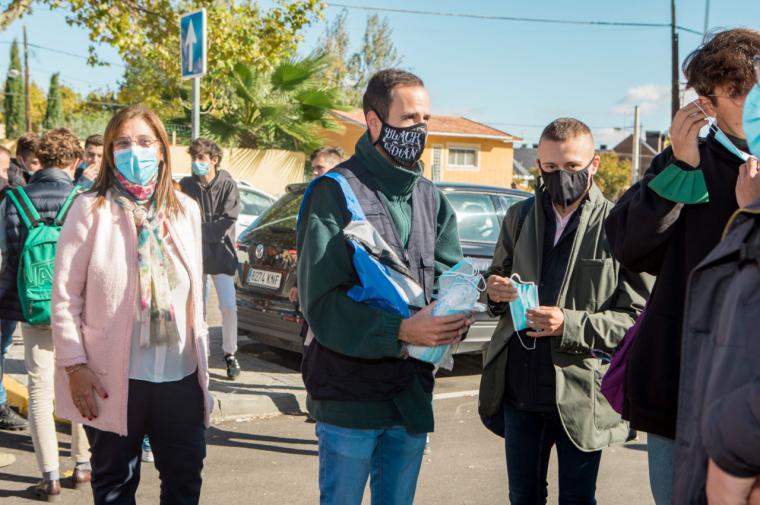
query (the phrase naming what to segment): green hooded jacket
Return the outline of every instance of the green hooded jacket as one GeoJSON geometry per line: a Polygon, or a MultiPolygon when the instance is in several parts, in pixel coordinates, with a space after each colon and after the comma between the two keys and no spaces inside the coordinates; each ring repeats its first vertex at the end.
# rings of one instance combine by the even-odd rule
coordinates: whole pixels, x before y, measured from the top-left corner
{"type": "MultiPolygon", "coordinates": [[[[583,451],[594,451],[626,440],[628,427],[600,392],[601,379],[607,367],[592,355],[592,350],[612,351],[635,321],[650,293],[654,278],[645,274],[634,274],[626,270],[613,257],[602,225],[613,206],[593,183],[586,200],[577,212],[581,213],[567,268],[556,305],[563,310],[565,318],[563,336],[552,337],[552,357],[555,371],[557,408],[565,430],[576,446],[583,451]]],[[[505,277],[518,272],[522,281],[540,283],[544,232],[546,219],[542,206],[534,204],[541,201],[544,187],[538,187],[535,197],[511,206],[505,218],[490,272],[505,277]]],[[[484,369],[480,384],[479,413],[486,416],[501,415],[506,385],[507,345],[515,333],[508,304],[492,305],[492,312],[500,319],[484,358],[484,369]]]]}

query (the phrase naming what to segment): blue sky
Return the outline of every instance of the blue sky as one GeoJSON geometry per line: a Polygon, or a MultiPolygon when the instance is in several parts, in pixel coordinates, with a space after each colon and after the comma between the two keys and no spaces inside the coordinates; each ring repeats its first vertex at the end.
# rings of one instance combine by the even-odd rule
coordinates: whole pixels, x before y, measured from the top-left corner
{"type": "MultiPolygon", "coordinates": [[[[421,75],[430,91],[434,113],[464,115],[535,142],[544,125],[557,116],[573,115],[591,125],[599,143],[611,143],[631,132],[633,105],[640,104],[644,129],[667,129],[669,123],[670,41],[669,28],[634,28],[541,24],[392,13],[385,13],[393,29],[393,37],[405,67],[421,75]]],[[[51,73],[60,70],[63,82],[83,93],[91,89],[117,86],[123,67],[88,67],[84,59],[89,43],[86,31],[66,25],[63,12],[39,8],[0,34],[0,75],[6,74],[10,40],[21,37],[21,26],[26,25],[31,43],[80,55],[70,56],[43,49],[32,49],[30,65],[33,79],[46,89],[51,73]]],[[[412,0],[342,0],[350,5],[486,15],[532,17],[578,20],[669,23],[671,3],[666,0],[640,0],[633,2],[618,0],[570,2],[557,0],[512,1],[412,0]]],[[[710,29],[744,26],[760,27],[760,2],[753,0],[712,0],[709,18],[710,29]]],[[[705,0],[678,0],[678,24],[701,31],[705,20],[705,0]]],[[[348,29],[354,50],[359,46],[369,11],[348,9],[348,29]]],[[[304,32],[303,53],[316,47],[325,23],[317,23],[304,32]]],[[[700,36],[681,32],[680,39],[680,59],[700,43],[700,36]]],[[[107,61],[120,62],[118,55],[111,47],[101,47],[98,54],[107,61]]],[[[329,7],[325,12],[328,21],[341,13],[341,8],[329,7]]],[[[263,0],[263,7],[273,3],[263,0]]]]}

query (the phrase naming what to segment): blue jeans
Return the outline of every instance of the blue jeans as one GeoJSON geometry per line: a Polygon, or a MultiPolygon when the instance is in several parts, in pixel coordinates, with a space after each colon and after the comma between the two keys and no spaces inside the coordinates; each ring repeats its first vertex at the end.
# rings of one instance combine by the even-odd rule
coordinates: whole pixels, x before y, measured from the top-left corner
{"type": "Polygon", "coordinates": [[[649,469],[650,486],[656,505],[670,505],[672,502],[672,494],[674,467],[673,468],[674,440],[651,434],[647,434],[647,446],[649,469]]]}
{"type": "Polygon", "coordinates": [[[552,446],[556,446],[559,466],[559,505],[594,505],[597,478],[601,457],[601,451],[583,452],[576,447],[567,435],[557,412],[547,413],[523,411],[517,409],[505,401],[504,406],[506,460],[508,473],[509,499],[511,505],[531,505],[546,504],[548,494],[547,483],[547,472],[552,446]]]}
{"type": "Polygon", "coordinates": [[[398,426],[375,430],[351,429],[318,422],[316,428],[319,444],[319,480],[321,505],[360,505],[368,477],[370,477],[371,505],[412,505],[426,441],[426,434],[409,434],[404,427],[398,426]]]}
{"type": "Polygon", "coordinates": [[[13,334],[16,328],[17,322],[10,320],[0,320],[0,406],[7,404],[7,393],[3,383],[4,359],[13,341],[13,334]]]}

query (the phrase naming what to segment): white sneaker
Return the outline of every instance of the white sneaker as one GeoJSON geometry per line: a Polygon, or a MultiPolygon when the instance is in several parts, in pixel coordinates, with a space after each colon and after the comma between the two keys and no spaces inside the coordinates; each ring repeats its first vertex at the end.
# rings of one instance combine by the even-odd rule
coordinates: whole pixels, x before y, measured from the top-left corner
{"type": "Polygon", "coordinates": [[[145,451],[147,450],[142,450],[141,461],[144,462],[154,462],[154,456],[152,451],[151,450],[145,451]]]}
{"type": "Polygon", "coordinates": [[[154,457],[150,443],[148,437],[144,435],[142,446],[142,450],[141,461],[146,462],[154,462],[154,457]]]}

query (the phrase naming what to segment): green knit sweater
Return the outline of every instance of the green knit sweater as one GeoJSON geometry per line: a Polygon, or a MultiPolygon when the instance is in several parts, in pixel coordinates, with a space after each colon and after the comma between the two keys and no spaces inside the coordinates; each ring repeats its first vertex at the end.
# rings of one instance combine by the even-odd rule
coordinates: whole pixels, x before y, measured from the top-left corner
{"type": "MultiPolygon", "coordinates": [[[[342,230],[345,225],[343,195],[337,184],[327,179],[316,184],[306,204],[298,225],[298,279],[301,306],[318,341],[327,348],[347,356],[370,359],[398,356],[402,347],[398,337],[401,317],[378,308],[352,300],[345,293],[345,286],[357,284],[351,256],[342,236],[342,230]]],[[[391,400],[377,401],[319,401],[309,398],[307,402],[310,413],[318,421],[349,428],[376,429],[402,424],[412,433],[433,432],[432,396],[424,391],[416,378],[409,388],[391,400]]],[[[411,224],[411,194],[422,172],[421,162],[410,170],[395,166],[378,152],[365,133],[357,143],[355,156],[374,177],[404,246],[408,242],[411,224]]],[[[441,191],[436,191],[436,278],[462,258],[455,213],[441,191]]]]}

